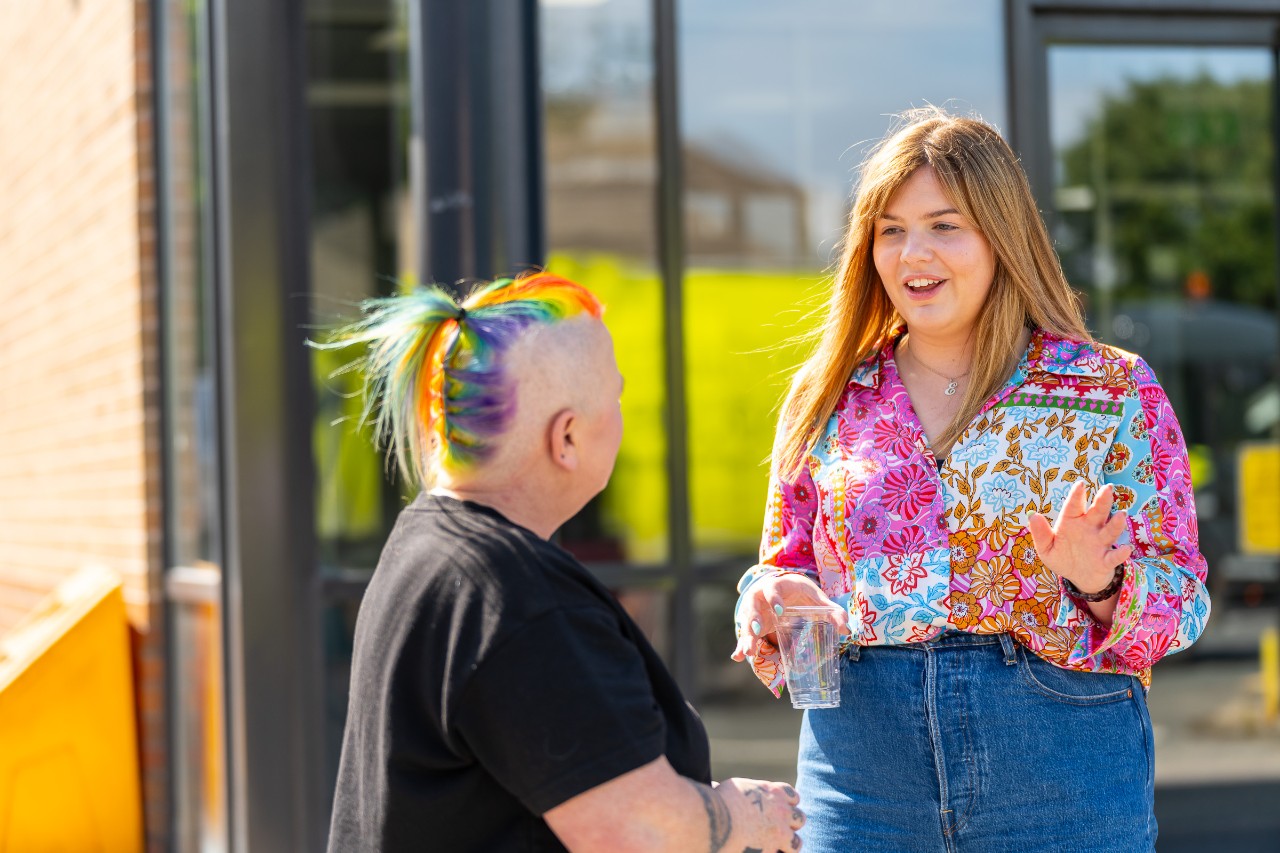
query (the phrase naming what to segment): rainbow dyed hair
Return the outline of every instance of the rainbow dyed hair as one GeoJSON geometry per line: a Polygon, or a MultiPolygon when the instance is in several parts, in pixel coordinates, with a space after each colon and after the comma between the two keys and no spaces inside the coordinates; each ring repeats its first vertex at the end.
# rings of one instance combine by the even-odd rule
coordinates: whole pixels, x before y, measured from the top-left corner
{"type": "Polygon", "coordinates": [[[501,355],[533,323],[552,323],[584,313],[599,319],[604,309],[596,297],[581,285],[547,272],[533,272],[484,284],[472,291],[460,305],[440,287],[417,287],[404,295],[366,300],[362,305],[366,317],[335,332],[328,342],[311,345],[327,350],[367,344],[368,354],[339,371],[358,369],[364,373],[364,407],[360,423],[372,423],[380,444],[386,447],[407,481],[425,484],[439,466],[453,471],[474,466],[489,456],[495,448],[492,439],[503,432],[515,411],[515,389],[506,381],[501,355]]]}

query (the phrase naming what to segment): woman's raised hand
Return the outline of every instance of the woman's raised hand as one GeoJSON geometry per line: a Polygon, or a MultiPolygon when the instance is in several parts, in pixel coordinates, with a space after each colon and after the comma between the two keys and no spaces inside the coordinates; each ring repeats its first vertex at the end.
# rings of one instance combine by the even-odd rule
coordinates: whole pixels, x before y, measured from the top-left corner
{"type": "Polygon", "coordinates": [[[1111,514],[1114,498],[1114,488],[1108,484],[1100,490],[1090,505],[1086,503],[1084,482],[1077,480],[1066,498],[1056,523],[1051,525],[1046,517],[1037,513],[1031,515],[1027,525],[1039,558],[1054,573],[1072,583],[1077,589],[1089,592],[1105,588],[1113,578],[1116,566],[1125,562],[1134,552],[1131,544],[1116,546],[1116,541],[1125,529],[1129,517],[1123,512],[1111,514]]]}
{"type": "Polygon", "coordinates": [[[752,585],[739,608],[738,643],[731,657],[738,661],[756,656],[761,639],[776,644],[776,621],[786,606],[826,606],[831,612],[830,620],[841,632],[850,633],[847,611],[829,598],[813,580],[801,574],[783,573],[768,576],[752,585]]]}

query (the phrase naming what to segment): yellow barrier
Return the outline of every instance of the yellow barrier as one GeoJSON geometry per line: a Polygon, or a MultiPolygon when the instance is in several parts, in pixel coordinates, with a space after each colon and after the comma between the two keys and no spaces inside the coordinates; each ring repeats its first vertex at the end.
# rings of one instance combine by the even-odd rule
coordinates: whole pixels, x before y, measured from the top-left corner
{"type": "Polygon", "coordinates": [[[138,851],[142,849],[142,822],[132,670],[127,624],[120,582],[105,571],[85,570],[59,587],[35,612],[0,640],[0,853],[53,853],[57,851],[138,851]]]}

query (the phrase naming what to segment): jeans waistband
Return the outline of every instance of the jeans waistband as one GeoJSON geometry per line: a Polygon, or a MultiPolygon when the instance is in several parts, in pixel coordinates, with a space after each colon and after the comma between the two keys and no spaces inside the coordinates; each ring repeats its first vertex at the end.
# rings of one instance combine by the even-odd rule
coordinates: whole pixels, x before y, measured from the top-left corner
{"type": "Polygon", "coordinates": [[[860,660],[861,654],[870,649],[937,650],[969,648],[995,645],[999,647],[1007,665],[1016,665],[1016,643],[1008,633],[981,635],[954,629],[946,629],[936,637],[927,641],[900,645],[852,646],[846,651],[852,661],[860,660]]]}
{"type": "Polygon", "coordinates": [[[948,646],[967,646],[1001,644],[1001,637],[1008,636],[1004,634],[977,634],[965,631],[953,629],[947,629],[936,637],[926,642],[917,644],[937,647],[948,646]]]}

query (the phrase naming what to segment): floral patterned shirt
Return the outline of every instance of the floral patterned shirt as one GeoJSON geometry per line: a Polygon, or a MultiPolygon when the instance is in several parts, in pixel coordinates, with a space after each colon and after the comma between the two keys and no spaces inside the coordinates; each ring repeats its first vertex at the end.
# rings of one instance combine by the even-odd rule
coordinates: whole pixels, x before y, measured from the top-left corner
{"type": "MultiPolygon", "coordinates": [[[[849,611],[855,644],[902,644],[929,640],[949,628],[984,634],[1006,633],[1046,660],[1063,668],[1137,675],[1149,687],[1152,663],[1195,642],[1210,612],[1184,438],[1169,401],[1148,365],[1137,356],[1108,346],[1065,340],[1038,329],[1011,379],[981,410],[940,464],[934,457],[892,357],[897,336],[855,370],[824,434],[792,482],[771,476],[760,560],[738,583],[741,594],[762,578],[780,572],[803,572],[849,611]],[[1134,544],[1110,628],[1100,624],[1037,557],[1026,523],[1033,511],[1055,518],[1073,482],[1085,481],[1091,498],[1105,483],[1114,485],[1117,509],[1129,513],[1126,538],[1134,544]]],[[[776,649],[766,641],[751,665],[776,695],[784,682],[776,649]]]]}

